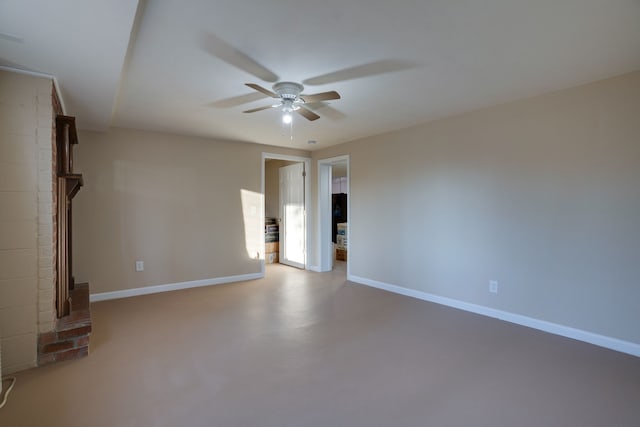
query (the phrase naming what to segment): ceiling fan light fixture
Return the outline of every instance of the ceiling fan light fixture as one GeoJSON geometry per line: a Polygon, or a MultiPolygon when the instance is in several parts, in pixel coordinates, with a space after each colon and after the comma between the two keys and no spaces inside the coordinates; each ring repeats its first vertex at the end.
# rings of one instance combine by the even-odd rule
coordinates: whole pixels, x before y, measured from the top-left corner
{"type": "Polygon", "coordinates": [[[291,113],[299,108],[300,107],[296,105],[292,99],[283,99],[282,102],[282,106],[281,108],[283,113],[282,120],[284,124],[291,124],[292,120],[292,115],[291,113]]]}

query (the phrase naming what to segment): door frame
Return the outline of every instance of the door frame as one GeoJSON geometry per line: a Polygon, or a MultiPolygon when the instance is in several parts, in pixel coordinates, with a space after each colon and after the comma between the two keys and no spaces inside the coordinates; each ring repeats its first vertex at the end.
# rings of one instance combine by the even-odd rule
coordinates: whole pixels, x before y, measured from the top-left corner
{"type": "MultiPolygon", "coordinates": [[[[309,250],[311,238],[310,228],[311,220],[310,216],[311,212],[310,206],[311,196],[310,169],[311,171],[311,158],[298,156],[279,154],[274,153],[262,152],[261,171],[261,193],[264,198],[265,190],[265,164],[267,159],[291,161],[304,163],[305,175],[304,191],[305,191],[304,199],[305,207],[304,211],[305,231],[305,253],[304,268],[309,270],[309,250]]],[[[264,224],[265,216],[265,211],[264,206],[266,201],[264,199],[261,214],[262,224],[264,224]]],[[[261,268],[263,276],[267,266],[263,255],[261,268]]],[[[264,253],[264,233],[262,233],[262,247],[264,253]]]]}
{"type": "MultiPolygon", "coordinates": [[[[318,271],[322,272],[331,271],[333,263],[333,255],[331,252],[331,235],[332,231],[331,210],[332,178],[332,169],[334,164],[342,163],[346,162],[347,168],[347,222],[349,225],[347,228],[347,241],[350,241],[351,208],[350,163],[350,155],[343,155],[330,158],[318,160],[318,197],[317,206],[318,224],[317,235],[318,271]]],[[[347,278],[350,274],[350,265],[351,255],[347,255],[347,278]]]]}

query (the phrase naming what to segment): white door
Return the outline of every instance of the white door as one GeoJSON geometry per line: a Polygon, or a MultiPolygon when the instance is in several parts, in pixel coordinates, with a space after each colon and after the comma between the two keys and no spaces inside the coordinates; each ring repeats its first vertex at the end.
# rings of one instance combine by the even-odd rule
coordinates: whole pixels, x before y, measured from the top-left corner
{"type": "Polygon", "coordinates": [[[305,178],[304,163],[297,163],[283,167],[279,169],[280,194],[280,255],[280,263],[299,268],[305,268],[305,229],[304,182],[305,178]]]}

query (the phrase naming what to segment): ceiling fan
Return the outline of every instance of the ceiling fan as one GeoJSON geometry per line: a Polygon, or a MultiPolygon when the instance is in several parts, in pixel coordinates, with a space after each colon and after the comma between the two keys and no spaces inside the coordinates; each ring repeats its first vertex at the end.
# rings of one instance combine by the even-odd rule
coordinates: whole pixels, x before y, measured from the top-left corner
{"type": "MultiPolygon", "coordinates": [[[[410,69],[419,65],[410,61],[393,59],[384,59],[350,67],[305,79],[301,83],[280,81],[278,75],[229,43],[213,33],[201,33],[200,38],[200,44],[202,49],[214,57],[231,65],[266,82],[274,83],[271,91],[255,83],[246,83],[247,86],[262,94],[280,100],[277,104],[247,110],[243,113],[251,113],[272,108],[280,108],[283,113],[283,120],[286,124],[290,124],[292,119],[292,112],[296,112],[311,121],[316,120],[321,117],[303,104],[319,103],[328,118],[339,120],[346,115],[328,105],[322,105],[322,101],[341,99],[340,95],[334,91],[325,92],[307,95],[301,93],[304,89],[303,84],[310,86],[322,85],[410,69]]],[[[232,107],[256,100],[252,93],[216,101],[213,105],[225,108],[232,107]]]]}
{"type": "Polygon", "coordinates": [[[304,104],[332,100],[341,99],[340,95],[335,91],[331,91],[314,94],[303,94],[304,87],[301,83],[283,81],[275,83],[272,87],[273,91],[267,89],[257,84],[251,83],[246,83],[247,86],[272,98],[279,99],[279,103],[243,111],[245,113],[252,113],[272,108],[279,108],[283,114],[283,122],[288,125],[292,120],[291,112],[295,112],[311,121],[317,120],[320,116],[305,107],[304,104]]]}

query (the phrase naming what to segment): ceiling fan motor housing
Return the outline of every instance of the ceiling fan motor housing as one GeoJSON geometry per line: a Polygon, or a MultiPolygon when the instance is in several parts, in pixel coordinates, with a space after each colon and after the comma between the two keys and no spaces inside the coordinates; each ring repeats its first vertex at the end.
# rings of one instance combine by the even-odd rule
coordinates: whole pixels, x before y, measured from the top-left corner
{"type": "Polygon", "coordinates": [[[273,85],[273,90],[283,99],[296,100],[304,88],[301,84],[293,82],[278,82],[273,85]]]}

